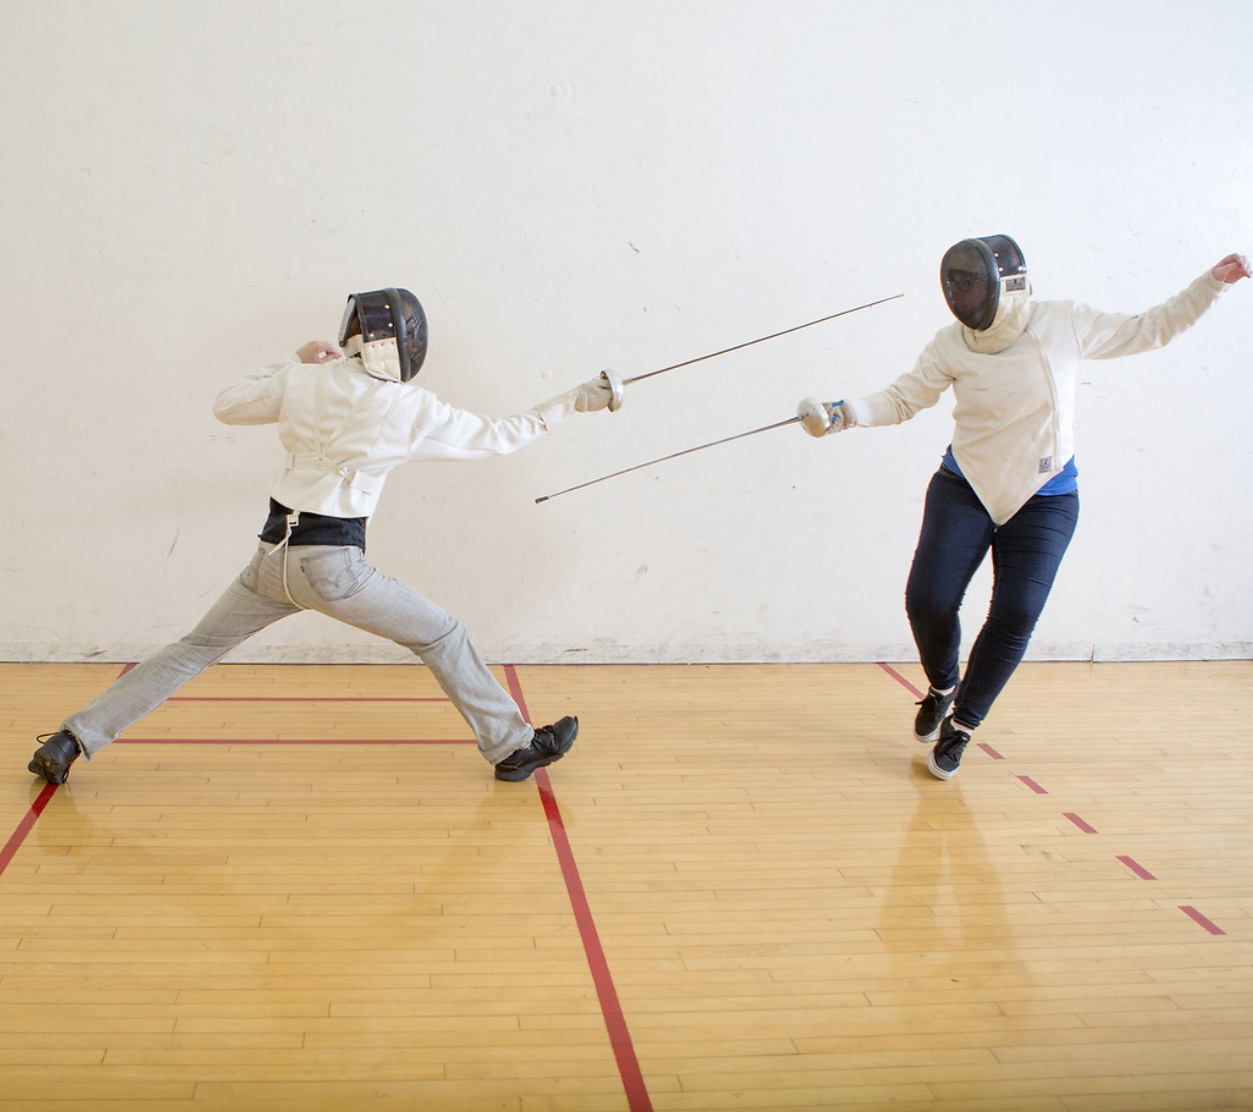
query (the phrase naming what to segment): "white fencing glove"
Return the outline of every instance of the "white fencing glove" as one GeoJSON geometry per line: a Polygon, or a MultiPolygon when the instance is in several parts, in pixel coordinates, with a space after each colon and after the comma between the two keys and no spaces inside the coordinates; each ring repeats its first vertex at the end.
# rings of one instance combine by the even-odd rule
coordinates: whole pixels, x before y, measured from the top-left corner
{"type": "Polygon", "coordinates": [[[576,412],[595,412],[608,408],[612,399],[612,389],[608,379],[599,376],[574,388],[571,393],[575,395],[574,407],[576,412]]]}
{"type": "Polygon", "coordinates": [[[798,405],[797,414],[802,427],[810,436],[819,437],[842,431],[855,424],[845,402],[822,402],[815,398],[810,397],[802,400],[798,405]]]}
{"type": "Polygon", "coordinates": [[[583,383],[541,404],[535,408],[548,428],[569,419],[575,413],[595,412],[609,407],[612,394],[609,382],[596,378],[583,383]]]}

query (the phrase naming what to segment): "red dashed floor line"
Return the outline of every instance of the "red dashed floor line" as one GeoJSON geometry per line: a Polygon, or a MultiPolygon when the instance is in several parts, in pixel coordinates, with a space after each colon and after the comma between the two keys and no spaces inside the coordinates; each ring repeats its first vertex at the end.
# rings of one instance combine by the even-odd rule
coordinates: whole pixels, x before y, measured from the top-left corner
{"type": "Polygon", "coordinates": [[[1227,933],[1220,928],[1195,908],[1187,905],[1179,905],[1179,909],[1199,924],[1211,934],[1216,935],[1224,935],[1227,933]]]}
{"type": "Polygon", "coordinates": [[[1064,816],[1083,832],[1090,834],[1096,834],[1098,831],[1075,813],[1065,812],[1064,816]]]}
{"type": "Polygon", "coordinates": [[[1143,880],[1157,880],[1155,876],[1132,858],[1125,855],[1118,855],[1117,859],[1143,880]]]}
{"type": "MultiPolygon", "coordinates": [[[[1213,935],[1226,935],[1224,931],[1194,907],[1187,905],[1178,905],[1181,911],[1213,935]]],[[[879,667],[920,700],[923,696],[921,691],[890,665],[879,661],[879,667]]],[[[1156,876],[1133,859],[1125,855],[1117,855],[1116,859],[1142,879],[1155,882],[1156,876]]],[[[1063,816],[1086,834],[1100,833],[1077,814],[1063,811],[1063,816]]],[[[1017,775],[1016,779],[1038,795],[1049,795],[1048,790],[1028,775],[1017,775]]],[[[975,745],[993,760],[1002,760],[1006,759],[990,745],[980,742],[975,745]]]]}

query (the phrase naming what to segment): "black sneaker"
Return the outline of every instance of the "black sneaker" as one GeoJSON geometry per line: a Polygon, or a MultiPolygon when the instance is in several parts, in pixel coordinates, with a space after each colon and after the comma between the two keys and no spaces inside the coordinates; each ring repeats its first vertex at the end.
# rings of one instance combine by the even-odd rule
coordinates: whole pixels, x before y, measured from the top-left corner
{"type": "Polygon", "coordinates": [[[495,765],[495,777],[499,780],[515,782],[527,779],[536,769],[547,766],[559,760],[571,749],[578,732],[578,717],[566,716],[555,723],[535,730],[531,742],[525,747],[512,753],[495,765]]]}
{"type": "Polygon", "coordinates": [[[951,708],[956,696],[956,687],[947,694],[941,694],[932,687],[928,689],[928,694],[917,704],[920,708],[916,715],[914,730],[916,739],[920,742],[934,742],[939,735],[940,726],[951,708]]]}
{"type": "Polygon", "coordinates": [[[936,777],[943,780],[949,780],[958,772],[963,752],[971,740],[970,733],[955,726],[951,717],[943,722],[939,732],[939,739],[928,757],[928,769],[936,777]]]}
{"type": "Polygon", "coordinates": [[[80,753],[77,741],[71,734],[64,730],[50,735],[40,735],[36,740],[44,742],[35,752],[27,767],[29,771],[45,779],[48,783],[56,785],[64,783],[68,776],[69,767],[80,753]]]}

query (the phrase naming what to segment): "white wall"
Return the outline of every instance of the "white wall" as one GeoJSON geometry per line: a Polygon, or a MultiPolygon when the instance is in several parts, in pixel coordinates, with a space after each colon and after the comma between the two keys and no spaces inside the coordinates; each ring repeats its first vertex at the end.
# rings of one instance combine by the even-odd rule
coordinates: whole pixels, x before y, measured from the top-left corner
{"type": "MultiPolygon", "coordinates": [[[[272,429],[218,426],[208,408],[214,393],[240,372],[335,331],[347,291],[401,283],[420,294],[431,320],[432,349],[421,382],[457,405],[499,415],[521,409],[609,366],[629,376],[899,291],[904,299],[638,385],[621,413],[585,417],[518,455],[486,463],[413,467],[393,474],[369,537],[374,561],[462,615],[487,658],[520,662],[912,659],[901,599],[927,481],[950,435],[947,401],[906,426],[814,440],[792,427],[536,504],[534,498],[617,469],[790,416],[800,396],[869,393],[897,376],[947,318],[935,276],[943,248],[964,235],[1009,232],[1025,246],[1037,294],[1133,312],[1165,299],[1230,250],[1253,251],[1253,7],[1243,0],[1014,3],[799,0],[373,0],[366,6],[335,0],[45,0],[5,4],[2,213],[5,568],[0,655],[12,659],[132,659],[184,633],[248,558],[279,457],[272,429]]],[[[1034,658],[1247,657],[1253,644],[1249,495],[1253,283],[1244,283],[1193,331],[1159,354],[1086,366],[1081,393],[1082,524],[1033,647],[1034,658]]],[[[235,659],[383,660],[400,651],[314,615],[301,615],[254,640],[235,659]]],[[[986,574],[969,597],[969,628],[983,615],[986,574]]]]}

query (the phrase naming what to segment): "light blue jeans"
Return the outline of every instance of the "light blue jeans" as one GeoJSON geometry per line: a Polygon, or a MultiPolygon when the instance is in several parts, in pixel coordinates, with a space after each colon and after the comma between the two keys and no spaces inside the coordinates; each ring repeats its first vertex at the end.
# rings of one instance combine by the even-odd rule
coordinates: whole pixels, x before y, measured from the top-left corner
{"type": "Polygon", "coordinates": [[[191,632],[126,672],[92,702],[66,720],[61,728],[75,735],[87,760],[238,644],[278,620],[308,608],[395,642],[419,656],[474,732],[481,754],[493,765],[531,742],[533,732],[511,697],[495,679],[468,638],[464,625],[414,590],[372,568],[359,548],[334,546],[277,547],[263,541],[249,565],[191,632]]]}

